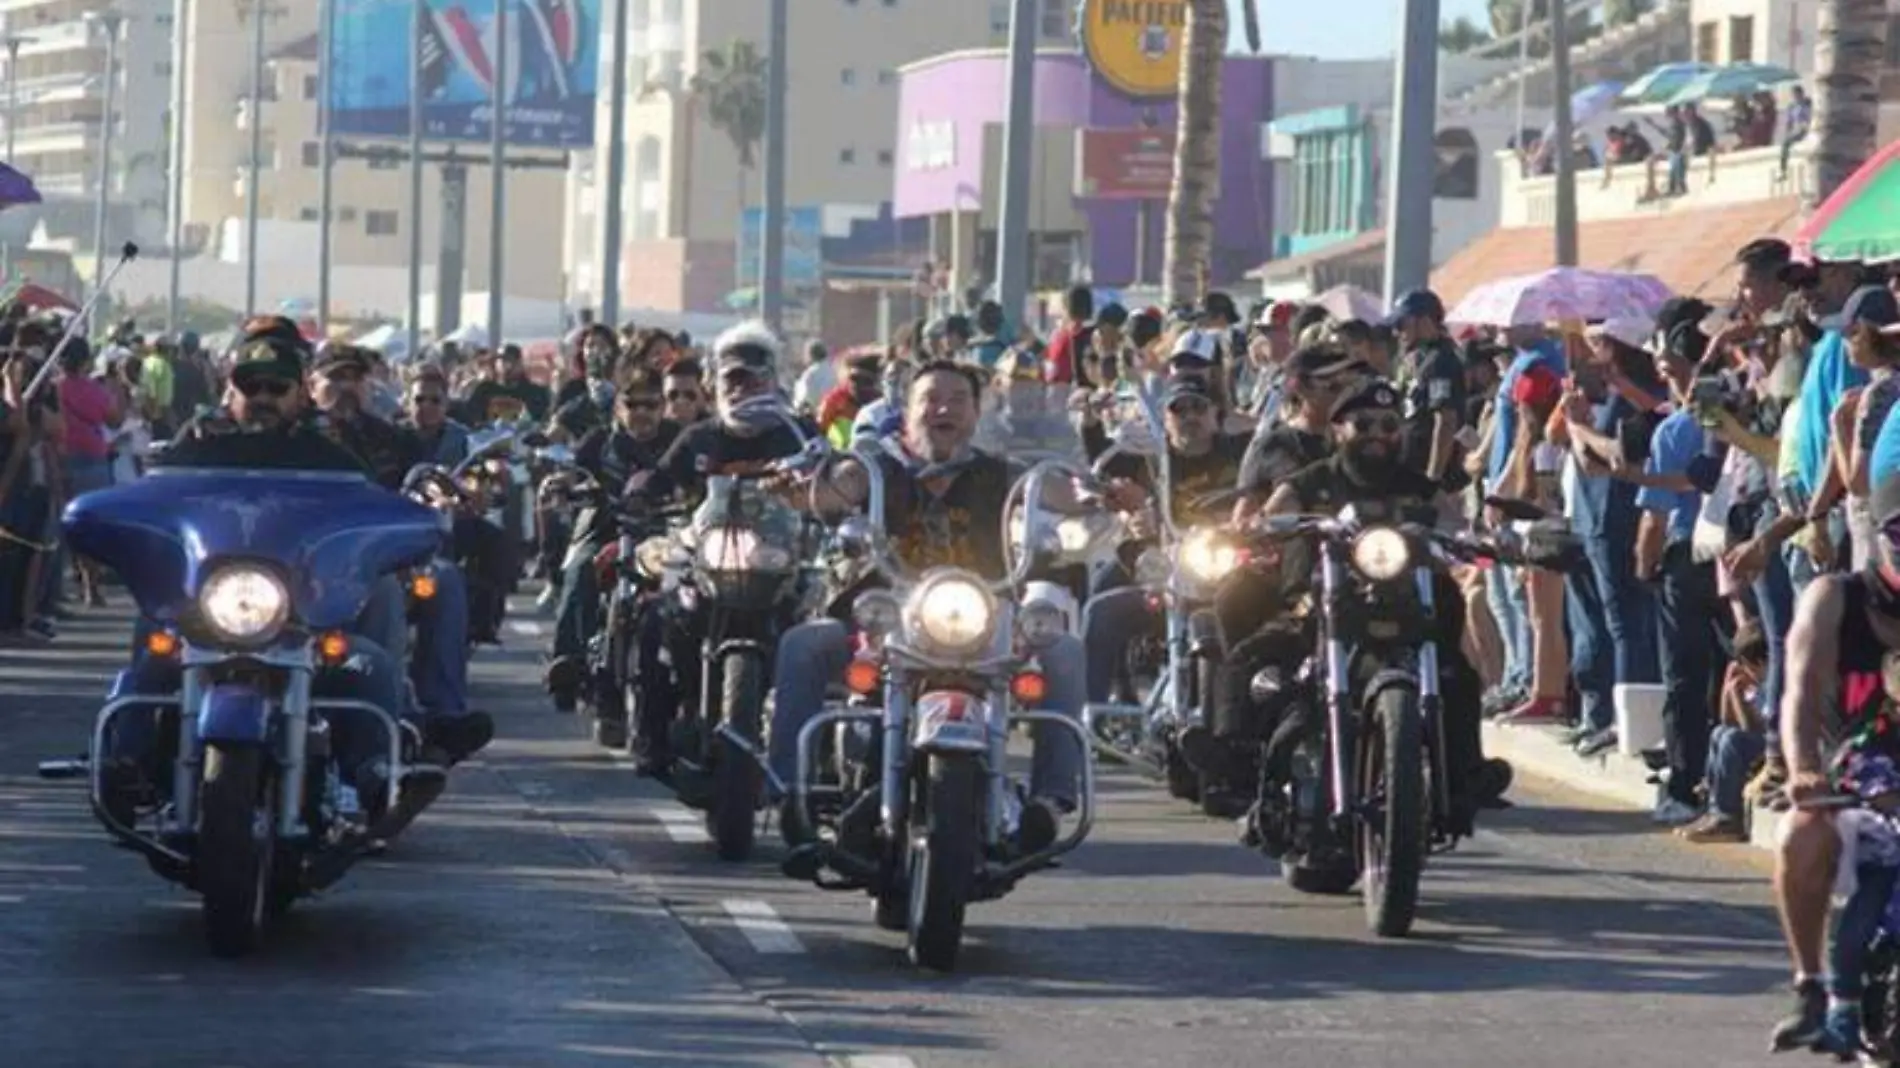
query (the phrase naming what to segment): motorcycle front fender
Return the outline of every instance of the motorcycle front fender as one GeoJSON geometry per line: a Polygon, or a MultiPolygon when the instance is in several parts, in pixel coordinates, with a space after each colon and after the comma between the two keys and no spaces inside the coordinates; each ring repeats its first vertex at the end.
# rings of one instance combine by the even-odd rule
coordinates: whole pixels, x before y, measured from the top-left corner
{"type": "Polygon", "coordinates": [[[197,735],[200,743],[262,744],[268,736],[270,704],[266,694],[253,687],[239,684],[223,683],[212,687],[204,693],[197,715],[197,735]]]}
{"type": "Polygon", "coordinates": [[[952,752],[983,754],[989,750],[988,716],[984,698],[955,690],[925,692],[917,701],[913,718],[912,749],[923,753],[952,752]]]}

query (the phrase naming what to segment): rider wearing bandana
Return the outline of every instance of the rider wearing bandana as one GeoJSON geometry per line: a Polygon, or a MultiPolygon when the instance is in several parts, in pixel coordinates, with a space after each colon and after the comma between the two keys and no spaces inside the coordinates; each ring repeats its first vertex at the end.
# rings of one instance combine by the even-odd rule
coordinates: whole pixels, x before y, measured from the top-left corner
{"type": "MultiPolygon", "coordinates": [[[[901,563],[913,571],[945,565],[963,566],[992,581],[1008,572],[1002,540],[1003,509],[1018,474],[1012,463],[972,448],[983,389],[979,371],[967,365],[938,360],[922,366],[911,384],[901,441],[892,442],[879,457],[887,487],[885,526],[901,563]]],[[[822,710],[827,684],[841,676],[852,653],[851,638],[844,622],[822,619],[795,626],[781,638],[776,655],[773,720],[769,734],[771,767],[782,782],[792,781],[796,762],[796,740],[801,726],[822,710]]],[[[1029,801],[1023,812],[1017,841],[1025,852],[1037,851],[1056,840],[1062,815],[1074,809],[1082,756],[1068,736],[1037,726],[1029,801]]],[[[1048,684],[1047,707],[1079,718],[1084,697],[1083,648],[1078,638],[1064,634],[1037,654],[1048,684]]],[[[869,483],[863,471],[847,463],[821,489],[821,507],[828,511],[851,511],[867,501],[869,483]]]]}
{"type": "Polygon", "coordinates": [[[651,474],[628,488],[652,499],[672,494],[696,498],[704,488],[706,477],[728,471],[748,471],[799,452],[807,439],[819,437],[818,429],[807,420],[793,417],[778,388],[777,368],[782,348],[780,341],[763,323],[743,323],[728,330],[716,340],[712,359],[716,416],[685,429],[651,474]]]}

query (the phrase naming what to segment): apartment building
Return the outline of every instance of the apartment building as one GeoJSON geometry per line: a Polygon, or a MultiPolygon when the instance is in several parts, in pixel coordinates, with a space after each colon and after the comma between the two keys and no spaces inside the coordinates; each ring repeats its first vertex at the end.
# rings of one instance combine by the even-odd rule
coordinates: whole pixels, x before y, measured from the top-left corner
{"type": "MultiPolygon", "coordinates": [[[[691,89],[704,55],[745,39],[765,49],[767,0],[629,0],[629,97],[625,121],[626,180],[623,186],[622,306],[715,311],[742,281],[736,278],[736,240],[745,209],[761,203],[761,175],[739,166],[739,154],[726,134],[709,125],[691,89]]],[[[790,23],[788,103],[787,204],[794,208],[856,208],[872,214],[890,199],[896,168],[899,68],[945,51],[1005,44],[1010,4],[988,0],[798,0],[790,23]]],[[[570,180],[569,244],[578,299],[596,300],[608,113],[603,92],[596,150],[579,158],[570,180]]],[[[1038,31],[1044,47],[1073,42],[1074,0],[1043,0],[1038,31]]]]}
{"type": "Polygon", "coordinates": [[[105,112],[108,38],[116,33],[118,42],[112,130],[113,165],[107,178],[110,209],[107,240],[154,240],[164,232],[173,0],[0,0],[0,30],[11,42],[0,58],[7,63],[0,92],[11,92],[12,107],[0,106],[0,144],[10,146],[10,164],[34,178],[46,202],[36,211],[19,212],[5,231],[9,240],[24,239],[14,228],[42,224],[53,238],[88,250],[93,242],[101,142],[107,128],[105,112]]]}

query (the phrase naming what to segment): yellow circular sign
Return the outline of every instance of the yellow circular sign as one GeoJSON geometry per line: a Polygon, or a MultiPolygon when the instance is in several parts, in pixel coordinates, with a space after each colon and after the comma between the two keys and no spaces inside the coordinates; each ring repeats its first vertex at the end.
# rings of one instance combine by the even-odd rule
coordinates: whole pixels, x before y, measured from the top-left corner
{"type": "Polygon", "coordinates": [[[1189,0],[1081,0],[1079,31],[1084,53],[1095,72],[1117,90],[1134,98],[1171,97],[1177,94],[1189,0]]]}

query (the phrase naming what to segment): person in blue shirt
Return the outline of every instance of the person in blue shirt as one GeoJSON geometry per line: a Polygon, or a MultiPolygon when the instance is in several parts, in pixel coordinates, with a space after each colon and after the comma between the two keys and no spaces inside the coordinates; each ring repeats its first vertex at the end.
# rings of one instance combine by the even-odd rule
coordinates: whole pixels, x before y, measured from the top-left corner
{"type": "Polygon", "coordinates": [[[1805,292],[1811,309],[1825,328],[1812,348],[1798,397],[1790,408],[1782,441],[1781,494],[1785,510],[1803,516],[1826,536],[1810,537],[1807,543],[1820,552],[1817,557],[1797,546],[1786,547],[1790,575],[1796,596],[1817,573],[1832,570],[1837,546],[1846,528],[1834,517],[1847,489],[1830,457],[1834,415],[1847,391],[1867,385],[1869,374],[1849,360],[1839,315],[1862,280],[1862,267],[1856,263],[1817,263],[1813,286],[1805,292]]]}
{"type": "Polygon", "coordinates": [[[1713,561],[1696,562],[1691,541],[1704,492],[1712,489],[1720,469],[1691,405],[1697,369],[1709,343],[1697,322],[1684,318],[1667,330],[1656,366],[1669,387],[1676,409],[1655,427],[1648,455],[1639,472],[1624,464],[1617,476],[1638,486],[1635,504],[1642,512],[1638,522],[1635,569],[1637,579],[1656,581],[1661,676],[1666,690],[1664,729],[1669,772],[1666,790],[1652,816],[1658,824],[1683,825],[1700,816],[1693,789],[1704,778],[1711,727],[1710,697],[1716,674],[1720,622],[1731,617],[1718,600],[1713,561]]]}

